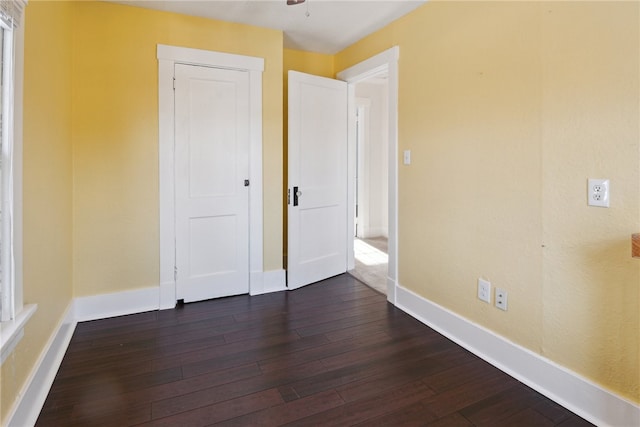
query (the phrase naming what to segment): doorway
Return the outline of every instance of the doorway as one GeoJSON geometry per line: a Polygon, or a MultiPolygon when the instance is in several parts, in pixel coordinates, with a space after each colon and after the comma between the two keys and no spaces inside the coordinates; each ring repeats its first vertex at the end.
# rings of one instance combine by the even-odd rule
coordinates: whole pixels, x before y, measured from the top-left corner
{"type": "MultiPolygon", "coordinates": [[[[248,215],[248,289],[251,294],[263,293],[263,264],[262,145],[262,74],[264,70],[264,59],[239,55],[172,46],[157,45],[158,71],[159,131],[159,198],[160,252],[160,309],[173,308],[178,298],[177,282],[185,272],[178,269],[176,241],[177,231],[175,169],[176,165],[175,140],[177,128],[175,121],[174,82],[176,65],[187,64],[222,70],[242,71],[248,74],[248,123],[244,124],[248,132],[248,175],[247,179],[248,209],[244,209],[248,215]]],[[[244,189],[245,182],[243,178],[242,183],[244,189]]],[[[202,298],[203,294],[195,297],[202,298]]]]}
{"type": "Polygon", "coordinates": [[[349,273],[376,290],[386,295],[387,291],[388,263],[388,157],[389,149],[388,126],[388,72],[383,71],[354,85],[356,104],[355,209],[353,252],[355,260],[354,267],[349,273]]]}
{"type": "MultiPolygon", "coordinates": [[[[357,92],[359,83],[379,84],[381,93],[386,102],[386,107],[380,110],[384,126],[374,131],[387,137],[384,151],[388,154],[385,160],[379,159],[386,165],[386,173],[380,173],[385,167],[381,165],[374,176],[379,184],[381,177],[386,175],[381,185],[386,185],[386,208],[379,207],[386,215],[386,219],[377,222],[377,226],[373,226],[376,221],[370,221],[368,231],[364,223],[360,231],[386,237],[387,248],[386,284],[380,285],[390,303],[395,304],[398,281],[398,196],[397,192],[398,170],[398,137],[397,133],[398,109],[398,69],[399,47],[395,46],[338,73],[336,77],[349,83],[349,109],[350,113],[349,126],[349,159],[357,159],[358,143],[357,131],[358,123],[356,111],[358,110],[357,92]]],[[[355,245],[359,241],[356,237],[356,174],[357,165],[356,161],[350,161],[348,176],[349,219],[348,224],[348,270],[352,271],[356,268],[355,245]]],[[[365,249],[373,253],[378,260],[378,265],[384,265],[380,260],[384,255],[384,246],[369,245],[365,249]]],[[[363,213],[359,205],[358,222],[363,213]]],[[[384,275],[384,267],[380,267],[381,275],[384,275]]],[[[371,116],[368,121],[374,121],[371,116]]],[[[385,218],[383,213],[379,218],[385,218]]],[[[370,186],[375,184],[369,182],[370,186]]]]}

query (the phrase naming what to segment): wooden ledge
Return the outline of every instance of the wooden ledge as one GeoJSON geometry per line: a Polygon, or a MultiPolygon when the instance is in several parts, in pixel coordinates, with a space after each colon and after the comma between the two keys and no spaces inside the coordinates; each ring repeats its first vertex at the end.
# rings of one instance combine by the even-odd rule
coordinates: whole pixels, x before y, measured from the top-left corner
{"type": "Polygon", "coordinates": [[[640,233],[635,233],[637,234],[632,234],[632,257],[635,258],[640,258],[640,233]]]}

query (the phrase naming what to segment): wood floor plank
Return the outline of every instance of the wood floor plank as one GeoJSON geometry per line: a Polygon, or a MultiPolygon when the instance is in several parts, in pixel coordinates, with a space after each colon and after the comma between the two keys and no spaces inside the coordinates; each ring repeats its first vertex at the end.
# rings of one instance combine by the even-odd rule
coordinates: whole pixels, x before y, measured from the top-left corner
{"type": "Polygon", "coordinates": [[[481,381],[471,381],[433,396],[427,402],[431,411],[440,417],[462,410],[468,406],[478,402],[510,388],[517,384],[516,380],[503,373],[497,374],[491,372],[481,381]]]}
{"type": "Polygon", "coordinates": [[[181,305],[173,309],[79,323],[36,424],[40,426],[193,426],[208,425],[241,426],[347,426],[427,425],[436,427],[457,426],[584,426],[590,424],[559,405],[523,385],[388,303],[384,297],[346,274],[301,289],[252,297],[245,295],[181,305]]]}
{"type": "Polygon", "coordinates": [[[207,346],[194,351],[185,352],[172,357],[167,357],[159,358],[153,361],[153,369],[158,370],[200,362],[215,358],[236,360],[243,357],[243,364],[256,359],[255,353],[276,355],[283,348],[287,347],[300,340],[300,337],[294,332],[289,332],[284,335],[272,336],[262,338],[257,338],[241,342],[219,345],[207,346]]]}
{"type": "Polygon", "coordinates": [[[432,395],[433,393],[423,382],[416,381],[392,390],[387,394],[370,399],[346,403],[342,406],[319,413],[288,424],[292,426],[323,426],[354,425],[368,421],[392,412],[395,408],[402,407],[412,404],[432,395]]]}
{"type": "Polygon", "coordinates": [[[334,342],[303,350],[267,358],[260,362],[261,369],[265,372],[280,369],[282,365],[289,366],[295,366],[299,364],[322,359],[347,352],[357,348],[376,344],[380,344],[392,340],[390,336],[385,333],[378,333],[335,342],[334,342]]]}
{"type": "Polygon", "coordinates": [[[438,361],[434,361],[427,357],[424,357],[408,363],[389,364],[380,368],[379,372],[362,380],[349,383],[336,389],[345,402],[350,402],[364,399],[372,397],[378,394],[383,394],[392,389],[413,381],[417,378],[424,376],[431,372],[442,370],[447,365],[438,361]]]}
{"type": "Polygon", "coordinates": [[[141,425],[159,427],[165,426],[169,427],[182,426],[197,427],[210,425],[231,419],[247,413],[271,407],[283,403],[279,393],[276,389],[271,389],[261,392],[239,397],[178,414],[168,417],[155,419],[148,423],[141,424],[141,425]]]}
{"type": "MultiPolygon", "coordinates": [[[[436,420],[429,423],[429,427],[465,427],[474,426],[471,422],[458,413],[455,413],[448,416],[440,418],[436,420]]],[[[511,427],[516,427],[515,425],[511,427]]]]}
{"type": "Polygon", "coordinates": [[[208,388],[161,401],[153,402],[152,407],[152,415],[154,419],[171,415],[188,410],[194,409],[229,399],[263,391],[277,386],[281,384],[287,384],[322,372],[324,368],[320,362],[313,362],[293,368],[286,368],[263,375],[228,383],[220,386],[208,388]]]}
{"type": "MultiPolygon", "coordinates": [[[[264,368],[262,361],[266,358],[273,360],[274,353],[278,357],[283,357],[307,349],[314,349],[328,342],[323,335],[319,335],[294,340],[283,344],[255,350],[251,350],[222,357],[216,357],[197,362],[182,364],[183,374],[186,378],[197,375],[201,375],[218,369],[222,366],[234,365],[239,361],[248,361],[257,362],[260,366],[262,371],[265,372],[269,370],[264,368]]],[[[281,369],[282,363],[274,363],[274,369],[281,369]]]]}
{"type": "Polygon", "coordinates": [[[438,419],[434,414],[430,412],[427,406],[424,402],[416,402],[401,408],[385,415],[371,419],[356,425],[359,427],[386,427],[391,426],[414,427],[421,427],[427,425],[431,425],[438,419]]]}
{"type": "Polygon", "coordinates": [[[246,365],[192,378],[147,388],[143,390],[137,390],[120,395],[114,396],[104,395],[88,400],[79,400],[76,404],[82,407],[85,412],[90,413],[98,411],[103,407],[109,407],[114,408],[114,412],[118,412],[118,402],[126,402],[131,405],[141,405],[148,404],[150,414],[151,412],[151,403],[166,401],[170,399],[191,394],[200,390],[204,390],[252,377],[256,377],[260,375],[259,368],[255,365],[246,365]]]}
{"type": "Polygon", "coordinates": [[[490,427],[500,425],[506,425],[511,422],[513,418],[517,419],[521,418],[521,413],[535,403],[535,392],[519,384],[517,384],[512,387],[464,408],[458,412],[472,422],[475,426],[482,427],[490,427]]]}
{"type": "Polygon", "coordinates": [[[215,425],[229,427],[252,426],[280,426],[342,405],[344,402],[336,391],[332,390],[328,390],[311,396],[275,406],[234,418],[215,425]]]}
{"type": "Polygon", "coordinates": [[[493,423],[492,426],[501,427],[517,426],[520,427],[550,427],[555,425],[552,421],[533,409],[531,408],[526,408],[506,418],[501,418],[500,420],[493,423]]]}

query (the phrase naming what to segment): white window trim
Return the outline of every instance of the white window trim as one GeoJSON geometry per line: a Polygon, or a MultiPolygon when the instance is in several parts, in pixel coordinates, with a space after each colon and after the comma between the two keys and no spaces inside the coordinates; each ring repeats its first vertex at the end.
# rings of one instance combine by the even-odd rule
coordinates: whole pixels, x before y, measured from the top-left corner
{"type": "Polygon", "coordinates": [[[13,88],[14,50],[13,29],[10,22],[0,19],[0,28],[3,32],[2,67],[0,67],[1,78],[4,83],[2,87],[2,106],[1,157],[2,189],[0,195],[0,201],[2,205],[0,217],[1,234],[0,243],[0,268],[1,272],[0,279],[1,300],[0,307],[0,320],[4,322],[15,318],[16,308],[14,304],[14,281],[13,274],[15,270],[13,255],[13,227],[12,222],[14,214],[13,207],[13,141],[12,134],[14,126],[13,121],[13,88]]]}
{"type": "Polygon", "coordinates": [[[29,319],[30,319],[37,309],[37,305],[31,304],[24,307],[16,316],[14,320],[2,322],[0,325],[0,365],[5,361],[8,356],[12,353],[18,343],[24,335],[24,327],[29,319]]]}
{"type": "MultiPolygon", "coordinates": [[[[12,169],[12,187],[4,187],[2,191],[11,190],[13,194],[12,208],[13,212],[12,217],[13,273],[13,282],[9,289],[13,311],[10,315],[11,319],[0,322],[0,365],[10,355],[24,334],[24,327],[37,309],[36,304],[23,305],[23,274],[22,207],[22,169],[23,103],[24,39],[24,13],[19,26],[13,29],[13,48],[14,52],[13,63],[13,118],[12,169]]],[[[3,180],[3,185],[9,185],[9,180],[3,180]]]]}

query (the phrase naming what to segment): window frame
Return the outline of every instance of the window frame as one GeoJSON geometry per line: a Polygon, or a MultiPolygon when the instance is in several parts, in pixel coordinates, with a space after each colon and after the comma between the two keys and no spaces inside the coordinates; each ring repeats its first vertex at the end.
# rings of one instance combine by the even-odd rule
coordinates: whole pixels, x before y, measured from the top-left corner
{"type": "Polygon", "coordinates": [[[1,111],[0,115],[1,123],[0,144],[1,152],[0,169],[2,177],[0,188],[0,293],[0,321],[5,322],[15,318],[16,309],[14,299],[15,289],[13,253],[13,232],[12,219],[14,214],[12,205],[13,199],[13,140],[12,136],[13,130],[13,81],[14,59],[13,26],[4,17],[0,17],[0,31],[2,31],[2,56],[0,64],[1,98],[1,111]]]}
{"type": "MultiPolygon", "coordinates": [[[[11,161],[10,179],[3,179],[0,200],[4,207],[4,194],[12,194],[12,219],[9,225],[11,239],[10,244],[13,254],[11,265],[10,282],[6,285],[9,308],[9,315],[7,320],[0,321],[0,365],[8,358],[24,334],[24,327],[38,308],[35,304],[23,305],[23,275],[22,230],[22,214],[23,210],[22,201],[22,133],[24,46],[24,14],[20,14],[18,25],[12,25],[11,20],[2,19],[3,27],[11,37],[10,50],[3,49],[3,55],[10,57],[10,75],[12,83],[6,90],[9,95],[7,106],[10,110],[8,114],[9,120],[3,121],[3,126],[8,126],[8,131],[2,134],[10,137],[8,151],[11,161]]],[[[27,2],[22,0],[14,0],[13,8],[18,7],[21,12],[27,2]]],[[[5,96],[5,88],[1,96],[5,96]]],[[[1,155],[5,155],[3,147],[1,155]]]]}

